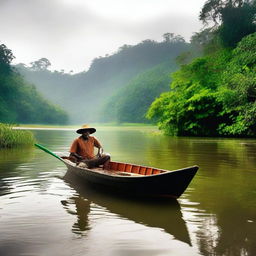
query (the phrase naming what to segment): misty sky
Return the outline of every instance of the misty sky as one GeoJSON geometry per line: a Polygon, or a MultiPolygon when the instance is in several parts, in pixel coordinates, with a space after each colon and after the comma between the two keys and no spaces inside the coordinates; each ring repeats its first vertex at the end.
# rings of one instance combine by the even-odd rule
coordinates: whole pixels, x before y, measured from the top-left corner
{"type": "Polygon", "coordinates": [[[146,39],[152,39],[158,41],[162,41],[162,35],[167,32],[178,34],[182,35],[188,42],[193,32],[197,32],[203,27],[198,18],[201,8],[206,0],[0,0],[0,44],[4,44],[13,51],[13,53],[16,58],[13,63],[24,63],[29,65],[29,63],[43,57],[48,58],[52,64],[51,70],[59,70],[64,69],[66,73],[73,69],[75,73],[88,70],[92,60],[97,57],[116,52],[120,46],[127,44],[134,45],[146,39]]]}

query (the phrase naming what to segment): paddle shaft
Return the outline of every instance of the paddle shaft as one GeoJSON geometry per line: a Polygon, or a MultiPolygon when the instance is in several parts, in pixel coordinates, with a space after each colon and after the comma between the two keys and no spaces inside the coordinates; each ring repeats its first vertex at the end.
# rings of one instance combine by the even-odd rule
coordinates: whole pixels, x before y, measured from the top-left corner
{"type": "Polygon", "coordinates": [[[57,155],[55,154],[51,151],[45,147],[41,145],[36,143],[35,145],[34,143],[35,146],[49,154],[55,157],[63,162],[63,159],[57,155]]]}

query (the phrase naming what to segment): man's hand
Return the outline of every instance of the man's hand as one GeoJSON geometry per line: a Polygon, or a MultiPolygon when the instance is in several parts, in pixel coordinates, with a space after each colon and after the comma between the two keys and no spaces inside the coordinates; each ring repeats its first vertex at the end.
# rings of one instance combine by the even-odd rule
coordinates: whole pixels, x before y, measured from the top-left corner
{"type": "Polygon", "coordinates": [[[103,152],[103,148],[98,148],[98,151],[97,156],[100,157],[102,156],[103,152]]]}
{"type": "Polygon", "coordinates": [[[70,155],[75,157],[79,160],[83,160],[83,157],[79,155],[76,153],[72,152],[71,154],[70,152],[70,155]]]}

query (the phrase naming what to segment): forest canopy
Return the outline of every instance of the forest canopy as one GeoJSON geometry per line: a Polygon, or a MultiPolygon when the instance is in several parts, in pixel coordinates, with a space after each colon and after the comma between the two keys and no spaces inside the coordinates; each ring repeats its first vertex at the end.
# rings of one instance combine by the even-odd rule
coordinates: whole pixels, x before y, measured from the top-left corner
{"type": "Polygon", "coordinates": [[[14,57],[11,50],[7,48],[3,43],[0,46],[0,121],[10,123],[34,123],[57,124],[63,124],[67,123],[68,117],[66,113],[59,107],[52,104],[46,100],[39,94],[34,86],[25,81],[23,77],[18,73],[18,71],[11,67],[11,62],[14,57]]]}
{"type": "Polygon", "coordinates": [[[243,38],[235,49],[230,49],[223,48],[209,55],[195,59],[192,63],[182,66],[180,70],[174,73],[170,91],[163,94],[153,102],[147,114],[148,118],[156,120],[160,128],[164,130],[166,134],[177,135],[216,136],[256,136],[256,65],[256,32],[243,38]]]}
{"type": "Polygon", "coordinates": [[[228,0],[208,0],[204,5],[200,14],[200,19],[209,27],[198,33],[194,33],[191,42],[202,47],[204,51],[204,56],[195,59],[190,63],[181,66],[180,70],[172,74],[173,80],[170,87],[170,91],[162,94],[152,103],[147,113],[147,118],[155,121],[158,125],[166,134],[175,135],[200,136],[256,136],[256,46],[256,1],[228,0]]]}

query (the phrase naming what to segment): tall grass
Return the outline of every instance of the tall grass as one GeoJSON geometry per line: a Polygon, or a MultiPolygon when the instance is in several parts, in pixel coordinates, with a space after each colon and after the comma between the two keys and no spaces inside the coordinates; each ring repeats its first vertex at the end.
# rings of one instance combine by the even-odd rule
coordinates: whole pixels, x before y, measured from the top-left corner
{"type": "Polygon", "coordinates": [[[16,130],[12,129],[13,126],[9,124],[6,124],[0,123],[0,148],[11,148],[26,145],[32,145],[35,143],[35,139],[32,133],[29,131],[16,130]]]}

